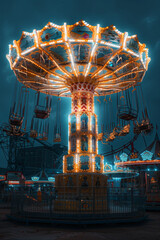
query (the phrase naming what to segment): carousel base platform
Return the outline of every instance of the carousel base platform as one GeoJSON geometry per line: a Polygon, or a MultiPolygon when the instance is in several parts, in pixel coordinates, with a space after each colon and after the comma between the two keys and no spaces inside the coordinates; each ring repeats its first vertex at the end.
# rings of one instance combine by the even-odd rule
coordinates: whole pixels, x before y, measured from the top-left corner
{"type": "Polygon", "coordinates": [[[45,224],[45,223],[57,225],[59,224],[76,225],[91,225],[98,224],[125,223],[135,223],[145,221],[147,218],[147,214],[143,215],[145,214],[140,215],[138,214],[128,215],[120,216],[118,213],[117,215],[111,216],[110,215],[103,217],[102,215],[98,216],[93,216],[95,217],[89,215],[85,218],[80,215],[81,216],[75,216],[69,215],[68,217],[64,216],[60,216],[56,218],[53,218],[41,216],[34,217],[36,216],[30,217],[26,216],[14,215],[7,215],[8,220],[26,224],[39,223],[45,224]]]}
{"type": "Polygon", "coordinates": [[[107,176],[99,173],[69,173],[65,174],[58,174],[55,178],[55,186],[51,192],[42,192],[42,199],[40,200],[36,196],[37,192],[27,193],[23,192],[18,194],[14,194],[12,198],[11,211],[8,217],[12,220],[29,223],[30,222],[36,222],[60,224],[93,224],[129,222],[136,222],[144,220],[146,218],[145,209],[145,199],[137,189],[129,187],[130,188],[114,188],[107,185],[107,176]]]}
{"type": "Polygon", "coordinates": [[[93,212],[103,212],[103,211],[107,212],[108,207],[107,200],[107,176],[104,175],[100,173],[87,173],[83,172],[85,173],[70,173],[58,174],[55,176],[55,180],[56,198],[54,201],[54,207],[55,211],[75,212],[79,213],[80,212],[86,213],[85,214],[93,212]]]}

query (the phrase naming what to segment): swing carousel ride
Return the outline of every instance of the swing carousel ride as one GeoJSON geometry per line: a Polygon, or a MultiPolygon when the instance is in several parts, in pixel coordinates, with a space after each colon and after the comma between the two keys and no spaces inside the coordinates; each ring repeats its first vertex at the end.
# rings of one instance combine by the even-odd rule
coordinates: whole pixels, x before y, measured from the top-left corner
{"type": "MultiPolygon", "coordinates": [[[[84,21],[80,21],[71,26],[66,24],[59,26],[50,22],[41,30],[35,30],[31,33],[23,32],[20,40],[14,42],[9,48],[9,55],[7,55],[11,68],[14,72],[17,78],[26,87],[38,91],[37,104],[34,111],[34,116],[32,120],[31,135],[36,136],[38,126],[35,119],[47,119],[50,113],[51,101],[49,96],[53,95],[59,97],[71,97],[72,101],[72,111],[69,117],[69,138],[68,155],[64,156],[63,161],[63,176],[56,176],[56,186],[63,184],[62,179],[65,173],[68,180],[65,184],[71,185],[75,178],[71,179],[71,176],[80,173],[89,173],[80,179],[77,184],[81,185],[88,184],[90,173],[96,173],[98,181],[102,182],[102,185],[106,183],[106,176],[102,175],[104,168],[104,157],[98,154],[98,139],[106,143],[113,140],[118,136],[124,136],[129,133],[130,127],[129,121],[135,121],[135,132],[139,133],[143,130],[141,125],[146,126],[145,131],[150,124],[145,118],[145,123],[137,122],[138,109],[132,108],[132,102],[136,100],[136,86],[140,84],[148,68],[148,64],[150,60],[148,56],[148,50],[145,45],[140,43],[136,35],[128,36],[127,32],[123,33],[118,30],[112,25],[104,28],[99,26],[92,26],[84,21]],[[98,134],[97,116],[94,112],[94,96],[108,96],[108,100],[105,101],[111,102],[111,95],[117,92],[117,101],[119,125],[115,126],[111,123],[106,131],[102,126],[102,133],[98,134]],[[47,95],[45,109],[41,108],[39,102],[39,93],[44,93],[47,95]],[[129,91],[135,95],[135,100],[131,101],[129,91]],[[119,131],[120,121],[122,127],[119,131]]],[[[40,128],[45,129],[45,133],[49,131],[47,123],[40,128]]],[[[56,141],[59,139],[61,129],[58,129],[56,141]]],[[[47,136],[40,136],[45,139],[47,136]]],[[[110,110],[114,111],[114,107],[110,110]]]]}

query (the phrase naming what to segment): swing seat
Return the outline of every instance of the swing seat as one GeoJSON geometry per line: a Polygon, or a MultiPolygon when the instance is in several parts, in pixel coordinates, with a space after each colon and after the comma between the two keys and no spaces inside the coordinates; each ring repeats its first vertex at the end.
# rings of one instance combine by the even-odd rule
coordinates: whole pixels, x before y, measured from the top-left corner
{"type": "Polygon", "coordinates": [[[150,132],[151,132],[152,128],[153,128],[152,124],[145,124],[147,125],[140,126],[140,131],[146,133],[146,134],[150,132]]]}
{"type": "Polygon", "coordinates": [[[47,132],[46,132],[39,133],[39,137],[38,135],[39,140],[44,141],[48,140],[48,133],[47,132]]]}
{"type": "Polygon", "coordinates": [[[116,138],[109,138],[107,139],[106,140],[106,141],[111,142],[116,138]]]}
{"type": "Polygon", "coordinates": [[[123,106],[119,106],[118,109],[118,117],[123,120],[127,121],[134,120],[137,118],[138,114],[137,110],[134,109],[129,107],[130,106],[125,105],[123,106]]]}
{"type": "Polygon", "coordinates": [[[14,127],[14,128],[11,129],[10,134],[10,135],[17,136],[24,136],[25,132],[22,132],[21,130],[14,127]]]}
{"type": "Polygon", "coordinates": [[[119,136],[125,136],[129,133],[127,132],[123,132],[123,131],[119,133],[119,136]]]}
{"type": "Polygon", "coordinates": [[[13,126],[21,127],[23,120],[22,118],[18,118],[14,117],[16,118],[12,117],[14,118],[11,117],[9,120],[10,124],[13,126]]]}
{"type": "Polygon", "coordinates": [[[138,127],[140,126],[135,126],[133,130],[134,134],[138,134],[138,136],[141,132],[140,128],[138,127]]]}
{"type": "Polygon", "coordinates": [[[33,130],[31,130],[30,133],[30,137],[35,138],[37,138],[38,135],[37,131],[33,130]]]}
{"type": "Polygon", "coordinates": [[[119,136],[119,130],[116,126],[113,130],[114,136],[119,136]]]}
{"type": "Polygon", "coordinates": [[[103,137],[103,133],[99,133],[98,136],[98,141],[102,141],[103,137]]]}
{"type": "Polygon", "coordinates": [[[61,142],[61,138],[60,137],[58,138],[54,138],[54,142],[61,142]]]}
{"type": "Polygon", "coordinates": [[[111,142],[115,139],[115,136],[113,132],[111,133],[110,133],[109,137],[105,140],[111,142]]]}
{"type": "Polygon", "coordinates": [[[37,138],[41,141],[47,141],[49,139],[46,137],[40,136],[42,137],[37,138]]]}
{"type": "Polygon", "coordinates": [[[150,123],[148,126],[148,130],[147,128],[144,133],[147,134],[149,134],[153,129],[153,124],[150,123]]]}
{"type": "Polygon", "coordinates": [[[50,111],[38,109],[39,108],[35,109],[35,116],[36,118],[45,119],[49,117],[50,111]]]}
{"type": "Polygon", "coordinates": [[[125,135],[129,134],[130,129],[130,125],[128,124],[129,125],[125,125],[121,131],[120,130],[119,136],[127,136],[125,135]]]}
{"type": "Polygon", "coordinates": [[[153,128],[153,125],[147,120],[141,120],[143,121],[139,124],[137,124],[134,128],[134,133],[138,133],[138,134],[142,132],[146,133],[147,134],[151,132],[153,128]]]}
{"type": "Polygon", "coordinates": [[[47,141],[48,139],[48,137],[44,136],[46,137],[42,137],[43,142],[44,141],[47,141]]]}
{"type": "Polygon", "coordinates": [[[61,135],[58,133],[56,133],[54,140],[54,142],[61,142],[61,135]]]}

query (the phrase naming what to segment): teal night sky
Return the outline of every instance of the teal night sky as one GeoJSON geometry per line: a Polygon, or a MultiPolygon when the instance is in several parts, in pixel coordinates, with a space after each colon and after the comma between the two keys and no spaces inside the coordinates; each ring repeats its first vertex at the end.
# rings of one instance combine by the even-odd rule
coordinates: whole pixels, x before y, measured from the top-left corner
{"type": "MultiPolygon", "coordinates": [[[[85,0],[78,1],[74,0],[60,0],[56,1],[52,0],[22,0],[24,1],[17,0],[13,1],[6,0],[1,3],[0,10],[0,28],[1,32],[0,39],[0,103],[0,124],[8,121],[9,108],[10,108],[14,85],[16,77],[10,68],[8,60],[6,58],[6,54],[8,54],[10,42],[12,44],[13,40],[18,40],[21,36],[22,31],[32,32],[35,29],[42,29],[48,22],[52,22],[61,25],[65,22],[68,24],[73,24],[79,20],[83,19],[91,25],[95,25],[99,24],[104,27],[114,24],[116,28],[122,32],[127,32],[131,35],[137,34],[139,41],[146,44],[147,48],[149,48],[149,55],[151,59],[148,70],[144,78],[142,85],[150,116],[152,122],[159,125],[160,113],[159,109],[160,99],[160,65],[159,61],[160,45],[160,16],[159,12],[160,8],[160,1],[156,0],[145,0],[147,1],[137,0],[132,1],[124,0],[119,1],[115,0],[110,1],[106,0],[93,1],[85,0]]],[[[68,115],[71,110],[71,100],[65,97],[62,101],[62,143],[67,145],[68,125],[68,115]]],[[[53,101],[51,121],[51,127],[54,123],[56,106],[56,97],[54,97],[53,101]]],[[[33,113],[33,97],[30,98],[30,109],[28,119],[30,120],[33,113]]],[[[100,146],[100,153],[107,151],[107,147],[100,146]]],[[[148,144],[151,138],[147,137],[148,144]]],[[[95,107],[97,113],[97,104],[95,107]]],[[[0,162],[0,166],[4,166],[0,162]]]]}

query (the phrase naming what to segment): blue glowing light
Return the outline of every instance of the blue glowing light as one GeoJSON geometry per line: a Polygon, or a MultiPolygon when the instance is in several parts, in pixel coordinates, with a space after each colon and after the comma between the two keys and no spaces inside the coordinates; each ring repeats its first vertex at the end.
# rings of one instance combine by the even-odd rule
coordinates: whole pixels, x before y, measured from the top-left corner
{"type": "Polygon", "coordinates": [[[110,61],[108,65],[111,67],[113,67],[113,62],[110,61]]]}
{"type": "Polygon", "coordinates": [[[31,180],[34,181],[39,181],[39,177],[34,176],[36,177],[31,177],[31,180]]]}
{"type": "Polygon", "coordinates": [[[120,181],[122,179],[119,177],[113,177],[113,180],[120,181]]]}
{"type": "Polygon", "coordinates": [[[5,176],[1,175],[0,176],[0,181],[7,179],[6,178],[5,176]]]}
{"type": "Polygon", "coordinates": [[[126,162],[128,158],[128,155],[126,153],[122,153],[120,156],[120,160],[123,162],[126,162]]]}
{"type": "Polygon", "coordinates": [[[48,181],[54,182],[55,180],[55,178],[53,177],[48,177],[48,181]]]}
{"type": "Polygon", "coordinates": [[[112,168],[112,165],[111,165],[106,162],[104,165],[104,171],[109,171],[110,170],[111,172],[112,168]]]}
{"type": "Polygon", "coordinates": [[[153,154],[152,152],[145,150],[144,152],[140,154],[143,160],[152,160],[153,154]]]}

